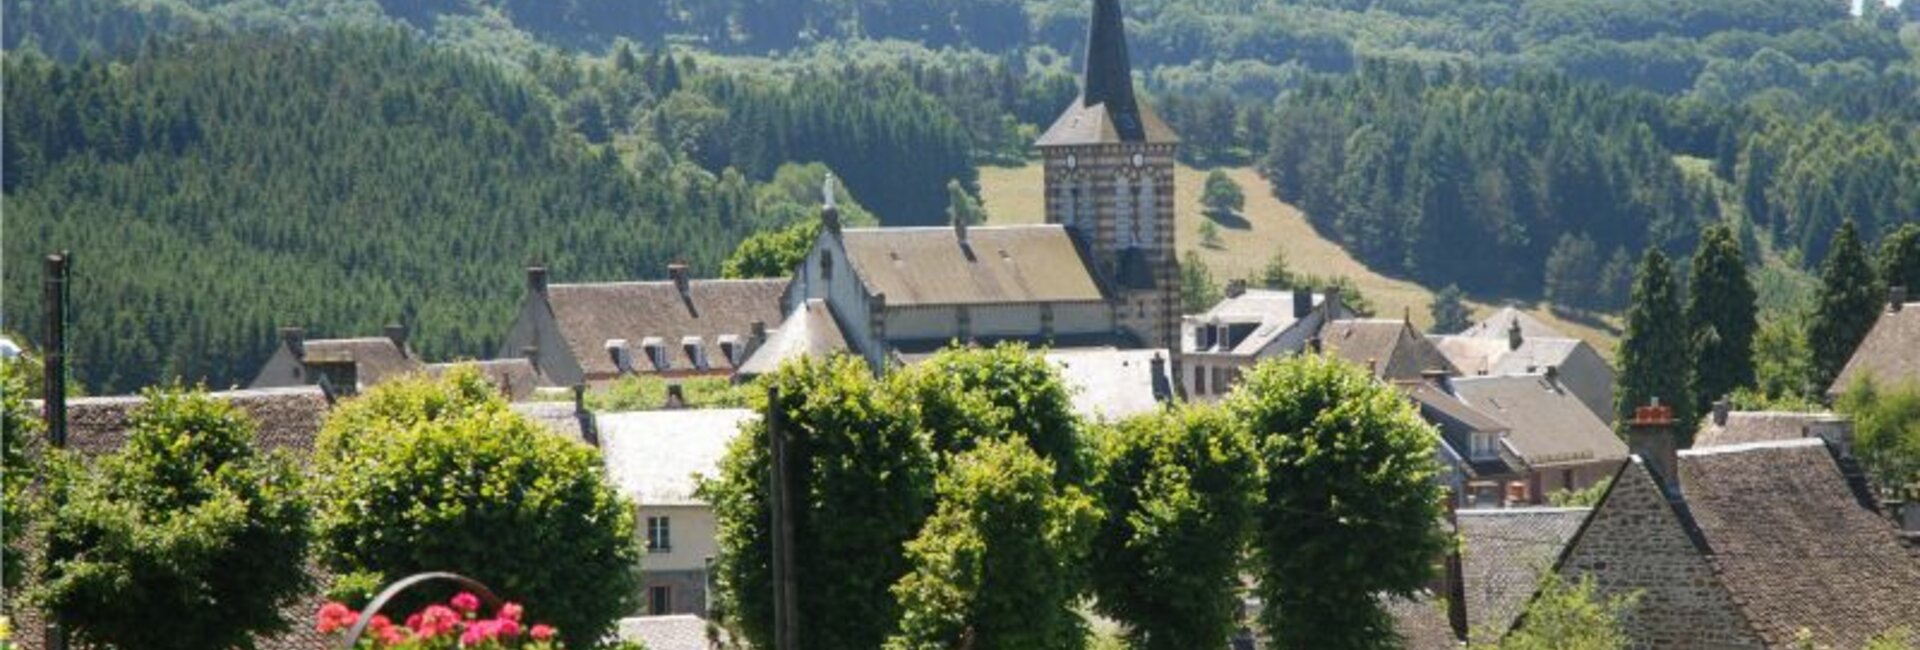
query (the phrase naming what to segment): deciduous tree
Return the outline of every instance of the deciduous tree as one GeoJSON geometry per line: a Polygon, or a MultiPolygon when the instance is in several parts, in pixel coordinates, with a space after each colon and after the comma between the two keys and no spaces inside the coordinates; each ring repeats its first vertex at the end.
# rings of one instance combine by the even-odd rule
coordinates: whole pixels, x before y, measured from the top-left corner
{"type": "Polygon", "coordinates": [[[945,456],[961,453],[984,440],[1002,440],[1019,436],[1056,468],[1063,483],[1079,483],[1086,477],[1088,461],[1080,421],[1073,408],[1070,391],[1053,365],[1022,343],[1005,343],[986,348],[963,346],[948,348],[903,372],[900,384],[911,391],[910,398],[919,405],[922,425],[928,432],[933,451],[945,456]]]}
{"type": "Polygon", "coordinates": [[[1222,170],[1216,169],[1208,173],[1205,181],[1202,200],[1208,211],[1215,214],[1232,215],[1244,210],[1245,200],[1244,193],[1240,185],[1222,170]]]}
{"type": "Polygon", "coordinates": [[[1908,296],[1920,301],[1920,223],[1909,222],[1882,237],[1877,260],[1878,278],[1884,286],[1906,288],[1908,296]]]}
{"type": "Polygon", "coordinates": [[[1471,325],[1471,315],[1464,302],[1464,294],[1457,285],[1449,284],[1436,294],[1430,308],[1430,313],[1434,322],[1428,333],[1435,334],[1451,334],[1460,332],[1471,325]]]}

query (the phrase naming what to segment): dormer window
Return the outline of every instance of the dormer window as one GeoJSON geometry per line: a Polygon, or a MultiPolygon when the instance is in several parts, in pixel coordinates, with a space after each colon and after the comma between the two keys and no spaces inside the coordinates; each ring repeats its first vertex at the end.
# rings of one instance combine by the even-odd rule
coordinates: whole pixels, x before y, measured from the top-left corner
{"type": "Polygon", "coordinates": [[[710,367],[701,336],[688,336],[683,338],[682,346],[694,369],[705,370],[710,367]]]}
{"type": "Polygon", "coordinates": [[[671,367],[671,363],[667,353],[664,341],[658,337],[647,337],[643,342],[642,347],[654,371],[665,371],[671,367]]]}
{"type": "Polygon", "coordinates": [[[741,356],[744,351],[739,335],[726,334],[717,337],[717,344],[723,356],[731,366],[739,366],[742,362],[741,356]]]}
{"type": "Polygon", "coordinates": [[[1470,455],[1473,460],[1488,460],[1497,457],[1498,435],[1493,432],[1476,431],[1472,433],[1470,455]]]}
{"type": "Polygon", "coordinates": [[[617,373],[623,375],[635,372],[630,348],[627,339],[610,339],[605,342],[605,347],[616,369],[617,373]]]}

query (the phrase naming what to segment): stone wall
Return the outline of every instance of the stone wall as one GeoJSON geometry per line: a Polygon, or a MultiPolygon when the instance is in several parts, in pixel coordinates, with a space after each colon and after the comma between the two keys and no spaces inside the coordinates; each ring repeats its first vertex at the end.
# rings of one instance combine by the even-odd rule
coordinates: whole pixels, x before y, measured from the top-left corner
{"type": "MultiPolygon", "coordinates": [[[[670,591],[670,602],[665,614],[691,614],[706,617],[706,573],[700,570],[691,571],[648,571],[643,576],[644,589],[643,593],[649,598],[655,586],[666,586],[670,591]]],[[[643,612],[652,613],[652,602],[643,604],[643,612]]]]}
{"type": "Polygon", "coordinates": [[[1623,622],[1635,648],[1758,648],[1765,647],[1691,538],[1639,459],[1635,458],[1621,473],[1610,493],[1575,540],[1559,570],[1562,576],[1575,580],[1590,574],[1604,595],[1640,592],[1640,601],[1623,622]]]}

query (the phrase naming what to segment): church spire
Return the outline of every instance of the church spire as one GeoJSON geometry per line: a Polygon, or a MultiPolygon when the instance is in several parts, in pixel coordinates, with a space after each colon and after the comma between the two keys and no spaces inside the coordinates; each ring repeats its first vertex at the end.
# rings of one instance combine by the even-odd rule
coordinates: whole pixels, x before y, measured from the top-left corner
{"type": "Polygon", "coordinates": [[[1089,106],[1105,104],[1112,113],[1136,112],[1131,69],[1122,13],[1118,0],[1095,0],[1083,73],[1082,103],[1089,106]]]}

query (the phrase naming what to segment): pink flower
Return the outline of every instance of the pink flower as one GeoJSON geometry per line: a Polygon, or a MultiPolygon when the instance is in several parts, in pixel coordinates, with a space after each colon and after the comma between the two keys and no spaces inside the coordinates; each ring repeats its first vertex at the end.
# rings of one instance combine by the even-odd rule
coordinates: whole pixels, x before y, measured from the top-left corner
{"type": "Polygon", "coordinates": [[[410,638],[410,634],[405,627],[391,626],[378,631],[378,636],[381,646],[388,647],[398,646],[407,642],[410,638]]]}
{"type": "Polygon", "coordinates": [[[500,618],[492,622],[497,636],[501,638],[517,638],[521,633],[521,624],[516,620],[504,618],[500,618]]]}
{"type": "Polygon", "coordinates": [[[461,618],[459,614],[443,605],[431,605],[421,612],[418,625],[413,626],[414,631],[422,638],[431,637],[453,630],[461,618]]]}
{"type": "Polygon", "coordinates": [[[376,632],[392,628],[393,626],[390,619],[384,615],[374,615],[369,622],[369,627],[376,632]]]}
{"type": "Polygon", "coordinates": [[[474,613],[480,608],[480,602],[477,596],[469,592],[460,592],[450,600],[450,604],[456,609],[465,613],[474,613]]]}
{"type": "Polygon", "coordinates": [[[498,614],[498,618],[503,620],[520,621],[523,613],[523,607],[517,603],[509,602],[501,606],[498,614]]]}
{"type": "Polygon", "coordinates": [[[316,630],[323,634],[329,634],[352,625],[358,620],[359,615],[343,604],[336,602],[328,602],[318,611],[316,630]]]}
{"type": "Polygon", "coordinates": [[[531,627],[530,636],[537,641],[547,641],[552,639],[556,634],[556,629],[546,624],[536,624],[531,627]]]}
{"type": "Polygon", "coordinates": [[[460,645],[464,647],[478,645],[498,637],[499,631],[496,621],[477,621],[468,625],[460,639],[460,645]]]}
{"type": "Polygon", "coordinates": [[[408,617],[406,620],[405,627],[416,630],[421,628],[421,623],[423,618],[421,613],[417,612],[408,617]]]}

